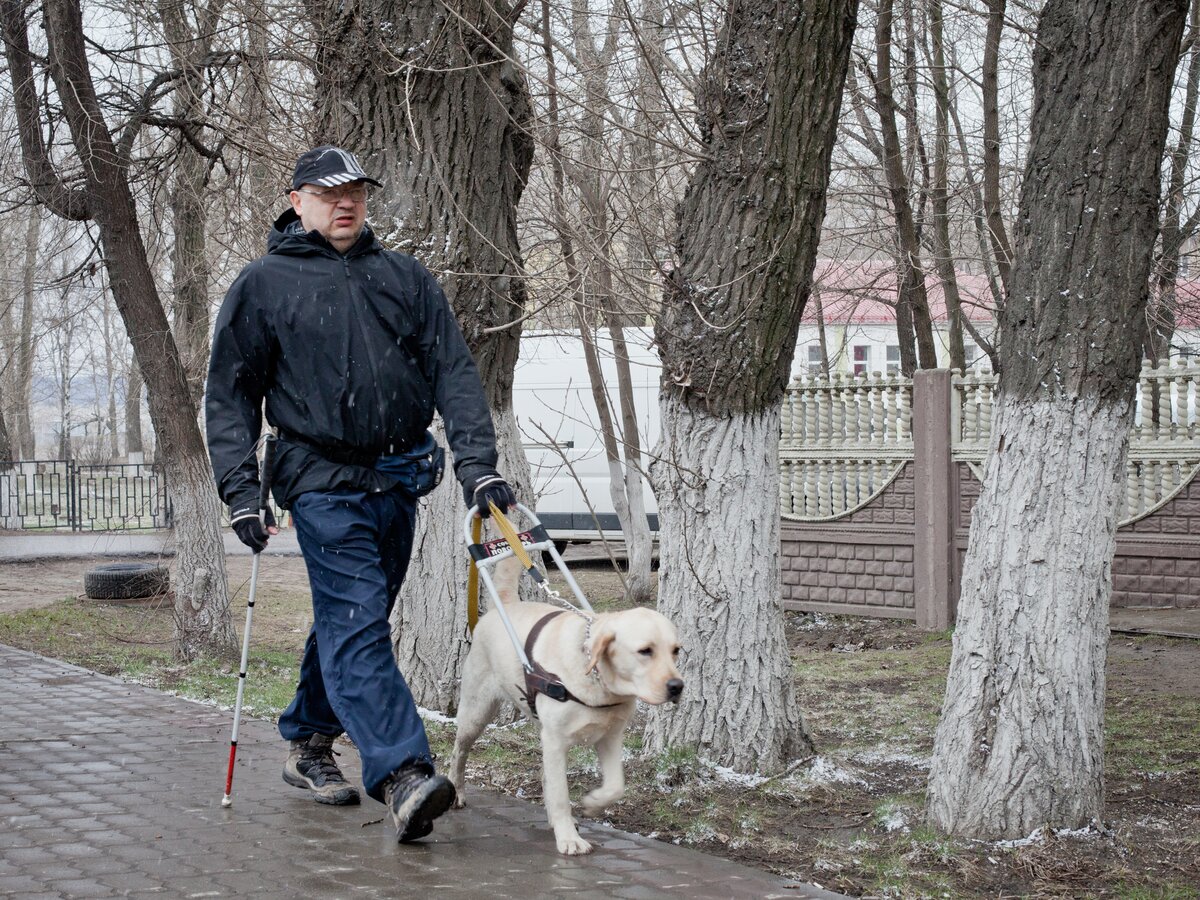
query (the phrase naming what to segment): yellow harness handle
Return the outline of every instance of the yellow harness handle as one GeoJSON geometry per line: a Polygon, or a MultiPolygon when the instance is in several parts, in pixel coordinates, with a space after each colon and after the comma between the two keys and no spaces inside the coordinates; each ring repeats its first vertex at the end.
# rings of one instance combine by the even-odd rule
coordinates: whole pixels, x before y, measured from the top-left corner
{"type": "MultiPolygon", "coordinates": [[[[473,634],[479,617],[479,573],[473,557],[470,561],[468,584],[468,602],[467,611],[469,632],[473,634]]],[[[482,536],[482,518],[476,517],[473,522],[472,529],[472,543],[479,544],[482,536]]]]}

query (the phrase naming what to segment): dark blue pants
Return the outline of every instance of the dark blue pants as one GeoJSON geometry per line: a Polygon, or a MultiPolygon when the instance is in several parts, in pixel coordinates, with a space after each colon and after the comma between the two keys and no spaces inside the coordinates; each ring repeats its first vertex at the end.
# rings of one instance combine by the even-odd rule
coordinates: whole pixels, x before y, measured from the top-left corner
{"type": "Polygon", "coordinates": [[[389,616],[404,577],[412,549],[416,502],[398,489],[377,494],[352,489],[304,493],[293,502],[292,514],[311,583],[314,623],[306,642],[296,696],[280,718],[279,731],[287,741],[319,734],[334,736],[347,732],[360,753],[364,787],[369,795],[382,802],[383,783],[391,773],[411,762],[433,768],[426,734],[411,694],[392,655],[389,616]]]}

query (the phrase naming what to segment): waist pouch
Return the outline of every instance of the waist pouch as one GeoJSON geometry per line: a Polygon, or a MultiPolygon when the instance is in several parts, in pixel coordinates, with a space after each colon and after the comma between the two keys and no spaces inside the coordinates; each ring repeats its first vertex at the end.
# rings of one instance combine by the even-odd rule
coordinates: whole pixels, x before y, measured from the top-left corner
{"type": "Polygon", "coordinates": [[[445,451],[437,442],[431,433],[427,431],[424,438],[409,451],[401,454],[377,457],[372,467],[378,472],[397,479],[396,487],[415,498],[424,496],[437,487],[443,477],[445,465],[445,451]]]}

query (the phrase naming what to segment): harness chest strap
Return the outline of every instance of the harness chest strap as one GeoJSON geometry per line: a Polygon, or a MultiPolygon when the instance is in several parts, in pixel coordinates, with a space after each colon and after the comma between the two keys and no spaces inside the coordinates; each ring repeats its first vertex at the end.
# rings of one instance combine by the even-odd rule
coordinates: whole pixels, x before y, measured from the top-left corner
{"type": "Polygon", "coordinates": [[[536,698],[539,693],[559,702],[572,701],[591,708],[606,708],[618,706],[621,702],[599,705],[588,704],[570,692],[560,678],[547,670],[534,659],[533,652],[534,645],[543,628],[554,618],[563,614],[565,610],[557,610],[547,614],[537,621],[528,634],[525,644],[525,653],[530,662],[530,668],[525,670],[525,691],[521,692],[529,707],[532,716],[537,719],[536,698]]]}

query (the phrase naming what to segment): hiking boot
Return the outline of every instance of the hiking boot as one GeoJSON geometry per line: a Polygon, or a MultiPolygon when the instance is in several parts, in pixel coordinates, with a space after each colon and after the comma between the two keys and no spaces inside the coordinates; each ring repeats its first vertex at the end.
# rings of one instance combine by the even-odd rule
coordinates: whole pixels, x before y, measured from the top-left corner
{"type": "Polygon", "coordinates": [[[360,803],[360,795],[356,788],[346,781],[334,759],[333,738],[325,735],[313,734],[309,738],[290,741],[291,750],[283,771],[283,780],[288,784],[309,790],[317,802],[334,805],[351,805],[360,803]]]}
{"type": "Polygon", "coordinates": [[[385,801],[390,810],[395,825],[397,842],[410,842],[426,836],[432,831],[432,821],[444,813],[454,802],[456,792],[451,782],[444,776],[433,774],[428,768],[410,765],[399,770],[390,777],[384,788],[385,801]]]}

